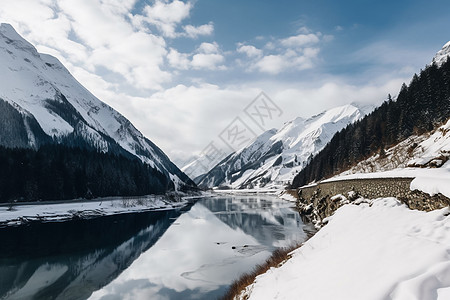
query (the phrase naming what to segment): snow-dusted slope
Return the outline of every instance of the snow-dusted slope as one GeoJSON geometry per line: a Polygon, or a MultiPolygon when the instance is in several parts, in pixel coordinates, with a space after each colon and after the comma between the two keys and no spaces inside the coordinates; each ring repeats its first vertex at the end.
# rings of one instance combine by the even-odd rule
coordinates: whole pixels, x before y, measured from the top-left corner
{"type": "Polygon", "coordinates": [[[220,155],[226,155],[221,153],[218,156],[212,156],[207,153],[203,153],[192,157],[188,161],[181,169],[184,173],[188,175],[194,182],[196,182],[213,167],[214,167],[216,163],[224,157],[219,156],[220,155]]]}
{"type": "Polygon", "coordinates": [[[448,57],[450,54],[450,41],[446,43],[441,50],[437,52],[437,53],[433,59],[432,62],[434,62],[439,66],[440,66],[445,62],[447,61],[448,57]]]}
{"type": "Polygon", "coordinates": [[[445,196],[450,198],[450,188],[448,183],[450,182],[450,118],[445,124],[433,131],[422,135],[414,135],[393,147],[386,150],[384,155],[377,154],[359,163],[350,169],[324,181],[332,181],[365,178],[390,178],[401,177],[414,178],[410,186],[411,190],[418,190],[433,195],[440,193],[445,196]]]}
{"type": "Polygon", "coordinates": [[[444,163],[450,159],[450,118],[446,123],[435,130],[431,132],[420,135],[414,135],[396,145],[386,150],[383,155],[377,154],[359,163],[350,169],[336,176],[339,177],[355,174],[378,172],[387,171],[409,167],[412,168],[434,168],[443,166],[444,163]]]}
{"type": "Polygon", "coordinates": [[[200,185],[211,187],[225,185],[234,188],[280,187],[289,183],[298,171],[302,169],[307,162],[309,157],[321,150],[330,140],[335,133],[364,116],[365,112],[354,105],[346,105],[331,109],[308,119],[297,118],[287,123],[279,130],[270,130],[262,134],[250,145],[232,154],[207,173],[200,183],[200,185]]]}
{"type": "MultiPolygon", "coordinates": [[[[0,24],[0,98],[14,107],[20,114],[22,118],[19,122],[26,133],[26,146],[35,148],[52,138],[60,142],[82,140],[88,144],[102,151],[128,153],[137,157],[164,173],[176,183],[186,183],[190,181],[188,177],[179,170],[158,147],[146,138],[122,115],[98,99],[80,84],[57,59],[49,55],[38,53],[36,49],[19,35],[9,24],[0,24]]],[[[9,132],[7,127],[11,122],[2,123],[3,134],[9,132]]],[[[18,137],[8,136],[10,140],[18,137]]]]}

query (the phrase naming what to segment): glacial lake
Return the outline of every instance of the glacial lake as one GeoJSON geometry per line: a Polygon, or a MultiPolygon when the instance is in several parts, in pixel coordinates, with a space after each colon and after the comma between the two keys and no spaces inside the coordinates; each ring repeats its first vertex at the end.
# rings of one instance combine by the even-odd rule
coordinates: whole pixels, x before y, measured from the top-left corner
{"type": "Polygon", "coordinates": [[[303,223],[298,213],[292,209],[293,204],[268,195],[239,196],[219,196],[201,199],[194,204],[182,209],[115,216],[86,220],[81,219],[62,223],[37,223],[16,228],[0,229],[0,299],[100,299],[104,300],[135,299],[216,299],[223,295],[232,281],[265,261],[275,249],[304,241],[313,228],[303,223]]]}

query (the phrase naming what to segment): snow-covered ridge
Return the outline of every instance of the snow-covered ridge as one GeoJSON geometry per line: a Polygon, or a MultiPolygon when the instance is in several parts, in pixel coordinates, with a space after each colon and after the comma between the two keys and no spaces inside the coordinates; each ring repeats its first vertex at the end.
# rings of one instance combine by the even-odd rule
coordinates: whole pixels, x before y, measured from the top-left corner
{"type": "MultiPolygon", "coordinates": [[[[177,182],[185,182],[190,181],[169,159],[159,148],[147,139],[134,127],[132,123],[118,112],[98,99],[79,83],[61,63],[58,59],[50,55],[38,53],[36,49],[19,35],[10,24],[0,24],[0,98],[13,106],[23,115],[35,119],[45,134],[50,137],[60,138],[72,135],[82,137],[84,141],[102,151],[109,151],[118,146],[111,143],[117,143],[121,148],[161,171],[169,177],[169,174],[177,182]]],[[[39,142],[39,137],[36,132],[27,127],[29,147],[35,147],[39,142]]]]}
{"type": "Polygon", "coordinates": [[[269,130],[262,134],[251,144],[237,151],[207,173],[199,184],[210,187],[226,185],[234,189],[243,188],[266,188],[270,187],[278,189],[291,182],[293,178],[306,164],[309,158],[318,152],[330,141],[334,134],[348,125],[362,118],[368,110],[363,110],[354,105],[350,104],[331,109],[314,116],[308,119],[298,118],[286,123],[278,130],[269,130]]]}
{"type": "Polygon", "coordinates": [[[447,61],[448,57],[450,54],[450,41],[446,43],[440,51],[438,51],[432,61],[433,62],[440,66],[447,61]]]}

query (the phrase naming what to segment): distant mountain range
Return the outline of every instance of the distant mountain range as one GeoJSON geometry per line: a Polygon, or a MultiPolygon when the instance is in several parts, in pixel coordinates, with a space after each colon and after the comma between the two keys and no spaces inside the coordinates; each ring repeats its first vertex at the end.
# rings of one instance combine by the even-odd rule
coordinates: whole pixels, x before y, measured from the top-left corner
{"type": "Polygon", "coordinates": [[[361,119],[366,113],[374,108],[366,107],[362,109],[353,104],[334,108],[312,117],[308,119],[298,118],[284,124],[280,130],[273,129],[269,130],[258,136],[254,142],[229,156],[223,160],[206,174],[196,178],[200,187],[226,187],[236,189],[269,188],[280,188],[290,183],[296,174],[305,166],[309,159],[326,145],[335,133],[344,128],[349,124],[361,119]]]}
{"type": "Polygon", "coordinates": [[[55,57],[39,53],[30,43],[25,40],[8,24],[0,24],[0,101],[3,113],[0,113],[0,146],[11,148],[25,148],[37,150],[43,145],[54,144],[91,149],[104,153],[114,154],[131,159],[138,159],[167,178],[172,189],[177,189],[182,186],[195,185],[183,172],[179,170],[161,150],[134,127],[132,123],[118,112],[98,99],[79,83],[55,57]]]}

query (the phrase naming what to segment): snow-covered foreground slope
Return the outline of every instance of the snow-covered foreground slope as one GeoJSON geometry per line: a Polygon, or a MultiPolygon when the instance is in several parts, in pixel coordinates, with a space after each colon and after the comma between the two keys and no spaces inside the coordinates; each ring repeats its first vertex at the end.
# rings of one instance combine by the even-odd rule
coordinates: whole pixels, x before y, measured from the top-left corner
{"type": "MultiPolygon", "coordinates": [[[[429,212],[410,210],[392,197],[370,201],[360,205],[346,205],[337,210],[329,220],[328,224],[301,247],[293,252],[293,257],[280,267],[271,269],[266,273],[257,277],[255,282],[245,290],[245,295],[251,299],[328,299],[356,299],[375,300],[386,299],[425,300],[450,299],[450,208],[429,212]]],[[[242,294],[240,299],[247,299],[242,294]]]]}
{"type": "Polygon", "coordinates": [[[364,116],[366,112],[353,105],[346,105],[331,109],[308,119],[297,118],[287,123],[279,130],[272,129],[263,133],[251,144],[236,152],[225,159],[205,175],[200,184],[207,187],[228,186],[235,189],[242,188],[257,188],[266,187],[280,188],[291,182],[296,173],[304,167],[310,157],[322,149],[330,140],[335,133],[364,116]]]}
{"type": "Polygon", "coordinates": [[[156,168],[176,183],[188,183],[190,179],[178,169],[160,149],[138,131],[133,124],[118,112],[98,99],[82,86],[56,58],[49,55],[38,53],[36,49],[24,39],[8,24],[0,24],[0,99],[12,105],[20,114],[22,118],[16,124],[21,124],[21,128],[4,128],[13,122],[2,123],[2,135],[12,134],[6,138],[13,145],[18,145],[36,148],[41,144],[52,139],[63,143],[82,140],[86,143],[104,152],[124,153],[133,155],[156,168]],[[13,143],[13,139],[24,139],[10,132],[25,132],[25,143],[21,142],[13,143]]]}

